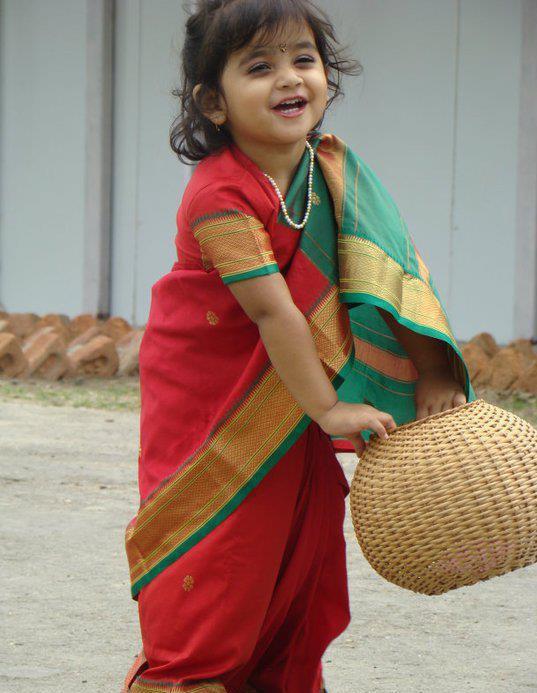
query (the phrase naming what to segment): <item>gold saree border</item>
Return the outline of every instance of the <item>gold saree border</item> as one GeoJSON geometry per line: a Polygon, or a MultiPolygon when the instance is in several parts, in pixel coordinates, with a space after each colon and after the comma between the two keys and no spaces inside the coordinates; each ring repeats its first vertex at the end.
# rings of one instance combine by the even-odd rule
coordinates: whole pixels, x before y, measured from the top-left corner
{"type": "MultiPolygon", "coordinates": [[[[344,176],[347,146],[343,141],[335,135],[326,133],[322,135],[321,140],[317,149],[317,158],[331,196],[333,204],[337,227],[341,231],[344,210],[345,178],[344,176]]],[[[357,186],[358,176],[355,176],[355,186],[357,186]]]]}
{"type": "Polygon", "coordinates": [[[270,240],[269,235],[261,221],[254,217],[234,210],[225,210],[213,215],[206,215],[192,224],[192,231],[199,244],[203,264],[206,269],[216,268],[224,283],[230,283],[235,277],[245,275],[254,276],[254,270],[267,269],[274,271],[279,271],[270,240]]]}
{"type": "Polygon", "coordinates": [[[147,679],[137,679],[133,684],[129,690],[130,693],[226,693],[226,688],[219,682],[215,680],[202,681],[191,684],[182,684],[161,682],[151,681],[147,679]]]}
{"type": "Polygon", "coordinates": [[[409,274],[381,248],[367,239],[341,233],[338,240],[340,263],[340,282],[342,301],[351,302],[354,294],[365,294],[372,295],[391,305],[401,317],[415,324],[447,336],[452,344],[456,342],[447,318],[438,298],[429,284],[424,282],[422,278],[409,274]]]}
{"type": "MultiPolygon", "coordinates": [[[[293,434],[305,430],[310,420],[288,390],[269,360],[261,377],[231,416],[226,418],[195,454],[189,464],[174,474],[139,511],[127,528],[125,538],[131,578],[131,589],[133,598],[145,584],[198,541],[227,516],[270,469],[284,453],[293,434]],[[260,440],[259,431],[272,431],[260,440]]],[[[344,372],[352,367],[353,341],[347,308],[340,303],[338,286],[331,285],[307,319],[321,360],[330,380],[342,381],[344,372]]]]}

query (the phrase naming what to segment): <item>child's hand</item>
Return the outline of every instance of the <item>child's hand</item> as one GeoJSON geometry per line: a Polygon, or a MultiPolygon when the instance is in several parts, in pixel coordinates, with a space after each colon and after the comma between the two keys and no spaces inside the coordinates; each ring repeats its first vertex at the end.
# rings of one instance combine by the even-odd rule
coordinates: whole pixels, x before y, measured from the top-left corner
{"type": "Polygon", "coordinates": [[[463,404],[467,401],[462,387],[453,377],[449,372],[444,369],[435,369],[421,373],[417,382],[415,392],[416,414],[416,419],[420,419],[439,412],[456,407],[463,404]]]}
{"type": "Polygon", "coordinates": [[[339,401],[317,421],[321,429],[330,435],[342,436],[351,441],[359,457],[367,445],[361,435],[361,431],[369,429],[375,432],[382,439],[388,438],[387,431],[396,428],[396,423],[390,414],[380,411],[369,405],[348,403],[339,401]]]}

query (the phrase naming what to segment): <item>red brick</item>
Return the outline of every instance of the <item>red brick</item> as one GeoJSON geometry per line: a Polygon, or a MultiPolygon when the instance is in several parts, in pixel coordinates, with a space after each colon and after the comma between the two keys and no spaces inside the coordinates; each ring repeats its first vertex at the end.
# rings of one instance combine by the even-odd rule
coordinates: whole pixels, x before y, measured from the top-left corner
{"type": "Polygon", "coordinates": [[[69,343],[68,352],[73,348],[86,344],[92,340],[96,337],[102,335],[102,326],[98,324],[95,324],[77,336],[69,343]]]}
{"type": "Polygon", "coordinates": [[[113,340],[106,336],[102,335],[98,335],[86,343],[70,346],[68,350],[68,356],[72,364],[73,374],[97,377],[109,377],[113,375],[117,372],[119,364],[118,355],[113,340]]]}
{"type": "Polygon", "coordinates": [[[20,340],[24,340],[34,332],[37,323],[40,317],[32,313],[11,313],[9,316],[10,331],[20,340]]]}
{"type": "Polygon", "coordinates": [[[462,347],[461,351],[469,370],[470,375],[470,379],[473,385],[479,387],[488,385],[492,375],[491,360],[479,343],[470,342],[462,347]]]}
{"type": "Polygon", "coordinates": [[[470,340],[469,344],[475,344],[482,348],[487,356],[491,358],[499,351],[499,347],[496,342],[493,336],[489,333],[483,332],[475,336],[470,340]]]}
{"type": "Polygon", "coordinates": [[[131,332],[132,328],[130,324],[127,321],[120,317],[111,317],[103,323],[102,333],[109,337],[116,343],[127,334],[131,332]]]}
{"type": "Polygon", "coordinates": [[[24,355],[21,346],[14,334],[8,333],[0,333],[0,377],[6,378],[10,378],[23,375],[27,368],[27,361],[24,355]]]}
{"type": "Polygon", "coordinates": [[[77,316],[71,320],[71,330],[73,338],[79,336],[90,328],[94,326],[100,324],[96,317],[90,314],[82,314],[77,316]]]}
{"type": "Polygon", "coordinates": [[[36,331],[44,327],[53,327],[56,334],[60,336],[65,345],[69,344],[72,338],[70,326],[70,320],[67,316],[60,314],[47,314],[38,321],[35,327],[36,331]]]}
{"type": "Polygon", "coordinates": [[[501,391],[508,391],[512,390],[515,383],[522,375],[527,365],[524,355],[519,351],[510,347],[506,347],[497,352],[491,361],[492,371],[490,386],[494,389],[501,391]]]}
{"type": "Polygon", "coordinates": [[[143,328],[137,330],[133,330],[127,334],[120,340],[116,344],[119,360],[119,366],[118,375],[123,376],[136,375],[139,371],[139,351],[144,332],[143,328]]]}
{"type": "Polygon", "coordinates": [[[24,343],[23,351],[28,363],[25,375],[27,376],[32,375],[50,380],[57,380],[62,377],[69,374],[71,366],[66,354],[65,345],[62,338],[55,332],[55,327],[48,325],[33,333],[24,343]]]}
{"type": "Polygon", "coordinates": [[[534,361],[537,361],[537,355],[530,340],[528,339],[517,339],[509,344],[508,347],[520,352],[525,358],[529,367],[534,361]]]}
{"type": "Polygon", "coordinates": [[[12,334],[11,331],[9,321],[6,319],[0,318],[0,333],[8,333],[12,334]]]}
{"type": "Polygon", "coordinates": [[[533,395],[537,395],[537,359],[527,367],[522,375],[518,379],[513,386],[513,390],[529,393],[533,395]]]}

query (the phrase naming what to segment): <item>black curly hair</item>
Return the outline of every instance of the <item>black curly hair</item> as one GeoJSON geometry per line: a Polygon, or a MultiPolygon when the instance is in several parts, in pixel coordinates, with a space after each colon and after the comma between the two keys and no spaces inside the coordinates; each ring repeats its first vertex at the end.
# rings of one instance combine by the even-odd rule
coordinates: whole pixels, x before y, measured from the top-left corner
{"type": "MultiPolygon", "coordinates": [[[[195,85],[202,85],[197,97],[200,102],[207,93],[221,94],[220,80],[229,55],[249,44],[255,35],[261,30],[260,41],[271,42],[287,23],[305,21],[313,32],[319,53],[327,72],[328,89],[333,93],[327,104],[327,109],[336,98],[343,95],[341,84],[341,74],[360,75],[363,70],[361,63],[343,56],[343,50],[336,38],[334,28],[327,15],[309,0],[198,0],[195,9],[186,20],[186,34],[181,55],[181,88],[172,90],[172,95],[178,97],[180,104],[180,112],[170,127],[170,146],[182,162],[191,165],[229,144],[232,139],[225,125],[218,132],[211,121],[202,113],[192,94],[195,85]]],[[[183,4],[183,10],[188,13],[191,3],[183,4]]],[[[320,127],[325,115],[314,127],[314,131],[320,127]]]]}

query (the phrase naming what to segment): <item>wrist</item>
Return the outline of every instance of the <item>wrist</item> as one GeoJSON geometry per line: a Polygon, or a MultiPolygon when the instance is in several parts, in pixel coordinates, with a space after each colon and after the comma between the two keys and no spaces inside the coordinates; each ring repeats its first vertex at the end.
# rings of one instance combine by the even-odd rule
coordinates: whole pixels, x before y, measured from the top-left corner
{"type": "Polygon", "coordinates": [[[330,405],[324,408],[313,416],[311,414],[310,416],[317,424],[321,425],[321,421],[331,412],[332,412],[334,408],[339,402],[339,398],[336,397],[335,401],[330,405]]]}

